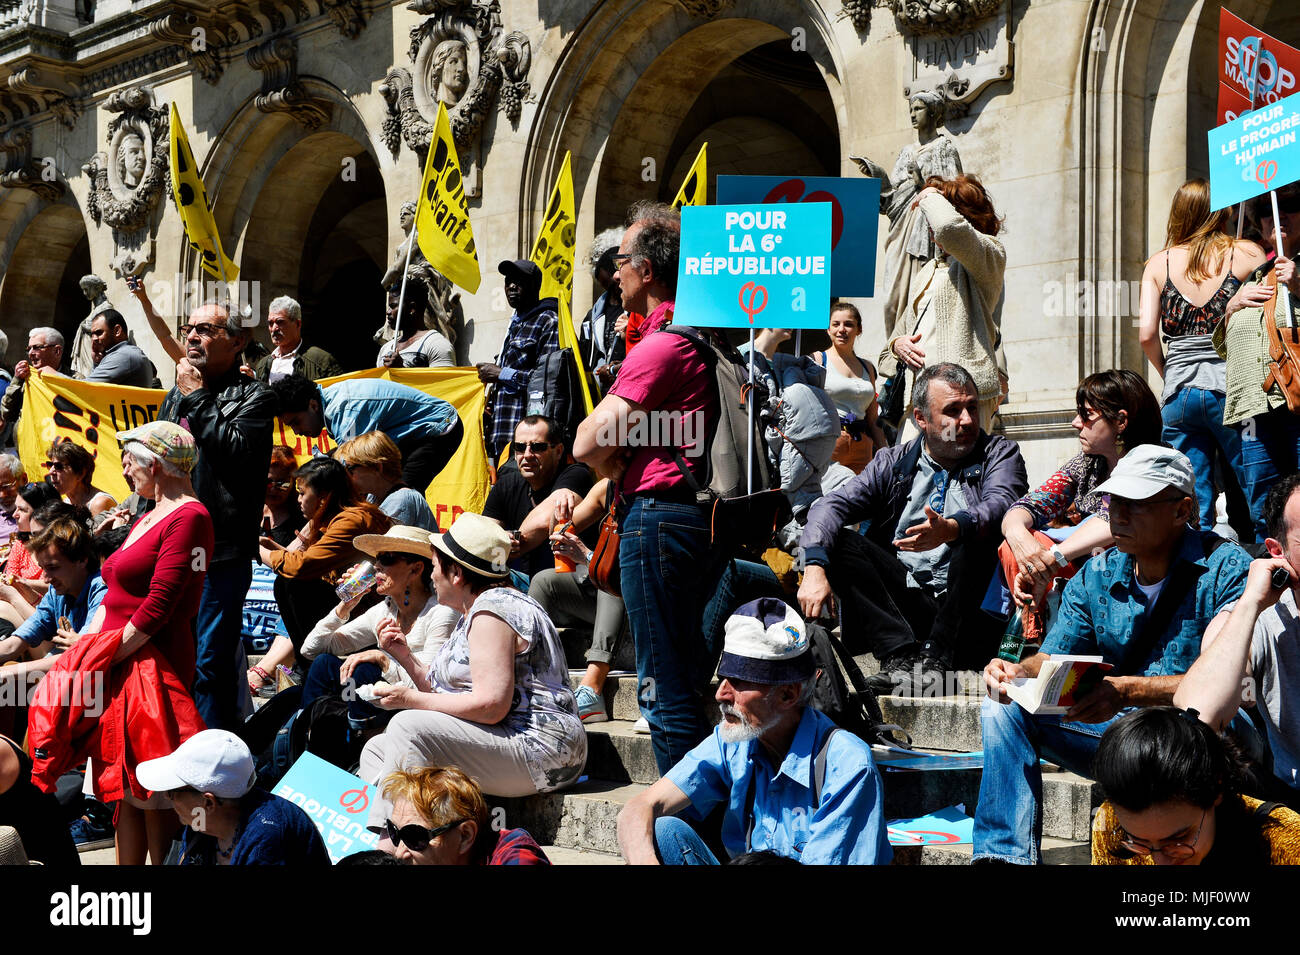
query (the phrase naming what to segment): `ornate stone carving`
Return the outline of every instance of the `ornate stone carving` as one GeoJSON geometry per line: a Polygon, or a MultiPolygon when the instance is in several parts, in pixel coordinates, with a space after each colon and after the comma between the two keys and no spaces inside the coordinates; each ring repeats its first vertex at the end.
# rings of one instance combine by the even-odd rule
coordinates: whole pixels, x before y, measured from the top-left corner
{"type": "Polygon", "coordinates": [[[263,74],[262,92],[255,98],[255,106],[264,113],[287,112],[309,129],[317,129],[329,120],[332,107],[330,101],[310,95],[298,79],[296,62],[297,52],[296,40],[290,36],[279,36],[249,50],[246,55],[249,65],[263,74]]]}
{"type": "MultiPolygon", "coordinates": [[[[440,102],[447,105],[453,137],[460,153],[476,153],[485,116],[496,109],[498,96],[504,82],[509,90],[502,102],[512,122],[517,121],[520,106],[528,92],[527,73],[532,61],[529,39],[519,32],[504,34],[501,22],[499,0],[413,0],[408,7],[419,13],[432,14],[410,31],[409,68],[399,67],[390,70],[381,89],[389,105],[389,117],[383,128],[384,139],[395,155],[400,147],[399,138],[424,161],[440,102]]],[[[477,157],[462,165],[468,195],[478,195],[477,157]]]]}
{"type": "Polygon", "coordinates": [[[362,0],[322,0],[322,6],[343,35],[349,38],[356,38],[366,25],[366,13],[362,0]]]}
{"type": "Polygon", "coordinates": [[[959,33],[992,16],[1003,4],[1003,0],[892,0],[892,8],[900,29],[915,33],[959,33]]]}
{"type": "Polygon", "coordinates": [[[112,230],[115,247],[114,267],[121,274],[135,274],[150,261],[155,213],[162,198],[170,188],[168,148],[169,136],[169,110],[164,106],[155,106],[152,89],[143,87],[132,87],[112,93],[105,102],[105,109],[117,114],[108,124],[108,151],[97,153],[82,169],[91,180],[86,207],[97,225],[107,224],[112,230]]]}
{"type": "Polygon", "coordinates": [[[732,0],[677,0],[678,4],[689,14],[694,17],[711,19],[717,16],[734,1],[732,0]]]}
{"type": "Polygon", "coordinates": [[[220,48],[225,39],[224,33],[215,25],[201,24],[193,13],[173,11],[150,22],[149,31],[155,37],[183,48],[192,66],[207,83],[214,85],[219,81],[224,69],[220,48]]]}
{"type": "Polygon", "coordinates": [[[0,133],[0,153],[3,157],[3,171],[0,175],[0,187],[29,189],[42,199],[53,202],[61,198],[67,189],[52,161],[33,162],[31,152],[31,129],[26,126],[12,126],[0,133]]]}
{"type": "MultiPolygon", "coordinates": [[[[963,0],[946,4],[962,10],[950,9],[948,22],[966,24],[962,26],[929,27],[906,37],[912,56],[912,80],[903,90],[909,98],[924,90],[935,90],[948,101],[948,118],[958,118],[968,111],[970,103],[991,83],[1011,79],[1013,70],[1013,50],[1009,35],[1010,3],[1006,0],[963,0]],[[983,19],[970,20],[979,13],[983,19]]],[[[929,6],[941,6],[937,1],[929,6]]]]}
{"type": "Polygon", "coordinates": [[[30,67],[13,72],[7,79],[8,87],[15,92],[33,99],[40,108],[48,109],[68,130],[74,128],[80,109],[76,101],[78,93],[62,76],[34,67],[30,67]]]}
{"type": "Polygon", "coordinates": [[[107,286],[103,279],[93,274],[87,274],[78,281],[83,295],[91,305],[91,311],[80,323],[76,332],[70,354],[70,365],[75,376],[83,377],[91,371],[95,365],[91,332],[94,319],[100,312],[113,306],[106,296],[107,286]]]}
{"type": "Polygon", "coordinates": [[[842,11],[840,16],[849,18],[857,30],[862,31],[868,30],[870,26],[873,5],[872,0],[842,0],[842,11]]]}

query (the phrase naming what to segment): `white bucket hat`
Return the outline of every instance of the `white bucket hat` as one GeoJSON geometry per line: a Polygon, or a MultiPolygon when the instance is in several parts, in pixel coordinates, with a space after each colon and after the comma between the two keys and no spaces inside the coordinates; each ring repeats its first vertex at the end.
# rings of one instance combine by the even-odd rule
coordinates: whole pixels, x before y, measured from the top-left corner
{"type": "Polygon", "coordinates": [[[511,541],[509,533],[494,521],[479,514],[465,512],[460,515],[445,533],[430,535],[431,545],[460,565],[476,573],[493,578],[503,578],[509,575],[508,561],[510,557],[511,541]]]}

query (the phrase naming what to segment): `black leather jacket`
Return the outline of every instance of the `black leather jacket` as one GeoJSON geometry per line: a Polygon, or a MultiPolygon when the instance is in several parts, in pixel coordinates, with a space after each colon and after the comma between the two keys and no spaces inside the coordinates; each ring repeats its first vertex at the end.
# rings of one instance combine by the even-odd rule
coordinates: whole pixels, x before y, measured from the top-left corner
{"type": "Polygon", "coordinates": [[[257,558],[259,531],[265,496],[274,420],[278,410],[274,394],[266,385],[239,373],[237,368],[212,386],[183,396],[175,387],[168,392],[157,417],[186,426],[194,437],[199,452],[192,478],[196,495],[212,516],[215,534],[215,550],[208,563],[237,559],[249,560],[257,558]]]}

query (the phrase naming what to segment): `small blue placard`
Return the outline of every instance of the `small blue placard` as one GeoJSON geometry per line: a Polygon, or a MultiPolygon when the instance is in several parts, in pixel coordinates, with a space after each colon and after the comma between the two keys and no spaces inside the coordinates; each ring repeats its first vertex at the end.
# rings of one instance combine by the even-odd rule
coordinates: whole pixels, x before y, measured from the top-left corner
{"type": "Polygon", "coordinates": [[[830,258],[831,206],[829,202],[770,205],[728,205],[683,207],[682,213],[681,248],[674,322],[684,325],[733,328],[821,328],[826,325],[830,296],[831,263],[830,258]]]}
{"type": "Polygon", "coordinates": [[[333,865],[347,855],[378,849],[378,835],[366,829],[371,802],[376,796],[376,787],[310,753],[304,753],[293,765],[274,790],[275,794],[287,799],[307,812],[320,832],[333,865]]]}
{"type": "Polygon", "coordinates": [[[1252,198],[1300,179],[1300,92],[1240,116],[1235,120],[1209,130],[1208,139],[1212,205],[1216,210],[1252,198]]]}
{"type": "Polygon", "coordinates": [[[845,297],[873,297],[880,206],[881,180],[861,177],[809,177],[720,175],[715,183],[718,204],[830,202],[832,208],[831,233],[832,262],[831,279],[831,295],[845,297]]]}

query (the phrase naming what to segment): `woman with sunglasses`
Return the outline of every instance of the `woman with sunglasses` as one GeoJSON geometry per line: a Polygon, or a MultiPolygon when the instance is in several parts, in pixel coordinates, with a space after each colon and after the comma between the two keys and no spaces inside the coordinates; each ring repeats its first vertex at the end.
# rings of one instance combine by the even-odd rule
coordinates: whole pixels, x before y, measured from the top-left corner
{"type": "Polygon", "coordinates": [[[11,537],[8,556],[0,578],[0,617],[17,627],[35,612],[35,607],[48,588],[48,584],[33,555],[27,550],[25,543],[36,532],[31,523],[34,512],[46,505],[59,500],[58,493],[51,484],[44,482],[31,482],[19,489],[14,508],[14,518],[18,529],[11,537]]]}
{"type": "Polygon", "coordinates": [[[115,506],[116,502],[112,496],[94,487],[92,483],[95,469],[95,459],[87,450],[70,441],[58,441],[51,446],[45,465],[49,472],[48,479],[58,492],[71,504],[87,508],[93,517],[115,506]]]}
{"type": "MultiPolygon", "coordinates": [[[[348,620],[366,592],[343,601],[317,623],[302,645],[301,656],[312,661],[304,685],[301,705],[304,709],[324,695],[340,696],[343,686],[365,687],[382,680],[391,685],[416,686],[412,677],[387,650],[400,635],[421,669],[426,669],[459,620],[459,613],[438,603],[432,584],[433,552],[428,530],[399,524],[383,535],[363,535],[354,542],[358,551],[371,556],[375,565],[374,590],[383,599],[353,621],[348,620]]],[[[350,693],[349,712],[354,721],[368,721],[373,727],[385,724],[391,714],[350,693]]]]}
{"type": "MultiPolygon", "coordinates": [[[[416,684],[373,687],[378,707],[398,711],[383,733],[368,740],[362,753],[359,776],[376,785],[400,768],[411,766],[458,766],[475,779],[484,792],[504,798],[557,790],[578,780],[586,760],[587,741],[569,682],[564,650],[553,623],[538,603],[508,585],[511,537],[498,523],[469,511],[460,515],[445,533],[431,536],[435,565],[432,578],[440,602],[462,614],[462,619],[426,669],[396,634],[387,649],[416,684]]],[[[380,833],[392,811],[387,799],[375,798],[370,807],[369,828],[380,833]]]]}
{"type": "Polygon", "coordinates": [[[413,771],[397,770],[383,781],[383,796],[392,802],[391,814],[385,819],[380,841],[381,849],[403,863],[418,865],[551,865],[550,861],[530,834],[524,829],[497,829],[489,825],[488,808],[481,789],[470,777],[455,767],[429,767],[413,771]]]}
{"type": "Polygon", "coordinates": [[[1101,739],[1092,768],[1107,798],[1094,820],[1092,847],[1093,865],[1215,865],[1223,867],[1300,864],[1300,816],[1278,803],[1265,803],[1242,794],[1243,768],[1233,746],[1200,720],[1195,711],[1166,706],[1141,708],[1113,724],[1101,739]]]}
{"type": "Polygon", "coordinates": [[[288,547],[293,543],[296,534],[306,522],[298,503],[293,475],[298,466],[292,448],[282,445],[272,446],[268,470],[262,522],[263,534],[281,546],[288,547]]]}
{"type": "Polygon", "coordinates": [[[393,522],[374,505],[358,499],[343,464],[332,458],[316,456],[297,470],[295,478],[299,506],[308,523],[287,548],[266,535],[260,539],[260,560],[276,572],[275,594],[288,637],[278,637],[260,664],[247,671],[250,688],[254,691],[270,678],[275,666],[291,664],[315,624],[330,611],[336,601],[335,588],[341,573],[364,557],[354,546],[355,539],[362,534],[384,534],[393,522]]]}

